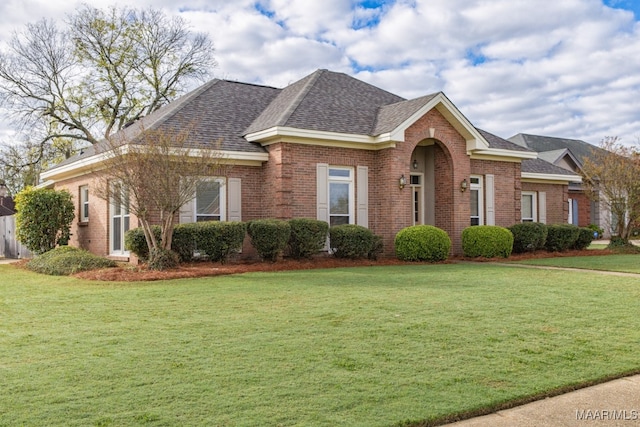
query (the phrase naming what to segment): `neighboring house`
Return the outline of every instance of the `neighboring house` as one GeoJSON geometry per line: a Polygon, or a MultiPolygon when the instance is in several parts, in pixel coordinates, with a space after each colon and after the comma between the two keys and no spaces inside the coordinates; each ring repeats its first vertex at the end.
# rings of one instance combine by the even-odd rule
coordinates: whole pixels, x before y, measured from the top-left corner
{"type": "Polygon", "coordinates": [[[8,194],[5,184],[0,183],[0,217],[6,216],[10,216],[15,214],[15,206],[12,198],[8,194]]]}
{"type": "MultiPolygon", "coordinates": [[[[591,157],[595,150],[602,150],[600,148],[581,140],[569,139],[527,134],[518,134],[508,139],[512,142],[538,152],[538,158],[561,168],[579,175],[585,160],[591,157]]],[[[568,201],[569,212],[567,222],[580,226],[587,226],[592,223],[605,230],[605,236],[610,237],[611,212],[604,206],[588,198],[580,182],[573,182],[569,184],[568,201]]]]}
{"type": "MultiPolygon", "coordinates": [[[[416,224],[432,224],[445,230],[452,239],[454,253],[461,253],[461,232],[467,226],[482,224],[506,226],[522,221],[566,222],[569,183],[581,179],[573,173],[540,160],[536,152],[476,128],[442,92],[408,100],[344,74],[320,69],[283,89],[215,79],[121,131],[125,137],[132,137],[141,129],[179,128],[187,123],[198,123],[192,142],[194,147],[211,147],[214,141],[221,139],[226,161],[235,164],[226,176],[212,177],[198,188],[193,201],[184,206],[179,216],[180,223],[204,220],[244,221],[262,218],[317,218],[331,224],[359,224],[382,236],[386,255],[392,255],[394,238],[398,230],[416,224]]],[[[93,190],[104,156],[91,147],[42,174],[43,185],[68,189],[75,197],[78,214],[72,230],[72,243],[98,254],[127,258],[122,238],[126,230],[137,226],[137,220],[129,216],[128,207],[96,199],[93,190]]]]}

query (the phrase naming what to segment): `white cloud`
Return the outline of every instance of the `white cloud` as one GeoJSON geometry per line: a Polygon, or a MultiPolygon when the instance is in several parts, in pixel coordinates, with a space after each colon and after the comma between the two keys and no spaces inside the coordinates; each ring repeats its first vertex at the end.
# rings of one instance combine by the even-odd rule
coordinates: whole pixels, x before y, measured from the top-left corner
{"type": "MultiPolygon", "coordinates": [[[[213,73],[217,77],[283,87],[320,67],[345,72],[392,92],[410,98],[442,90],[475,125],[505,137],[524,132],[583,139],[596,143],[606,135],[618,135],[630,142],[640,135],[640,27],[632,12],[605,6],[601,0],[392,0],[375,9],[356,6],[353,0],[150,0],[142,0],[134,6],[161,8],[171,14],[181,14],[196,30],[208,32],[214,42],[219,66],[213,73]]],[[[11,31],[43,17],[60,20],[78,4],[35,0],[6,0],[0,4],[0,45],[6,40],[11,31]]],[[[101,8],[111,4],[109,0],[94,0],[89,3],[101,8]]],[[[7,135],[0,117],[0,140],[7,135]]]]}

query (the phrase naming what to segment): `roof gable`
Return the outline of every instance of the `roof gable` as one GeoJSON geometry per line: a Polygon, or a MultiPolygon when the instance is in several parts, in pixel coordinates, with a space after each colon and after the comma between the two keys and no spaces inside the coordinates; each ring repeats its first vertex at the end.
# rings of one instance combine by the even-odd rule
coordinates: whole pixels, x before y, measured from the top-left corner
{"type": "MultiPolygon", "coordinates": [[[[590,158],[593,152],[602,149],[584,141],[580,140],[525,134],[521,133],[510,137],[509,140],[519,145],[527,147],[540,153],[547,152],[554,152],[566,149],[570,151],[572,161],[576,162],[577,167],[581,168],[586,159],[590,158]]],[[[551,153],[546,156],[549,157],[551,153]]]]}
{"type": "Polygon", "coordinates": [[[319,70],[282,90],[278,96],[252,124],[246,129],[245,134],[250,134],[276,127],[283,127],[325,132],[366,135],[372,135],[380,107],[386,105],[403,101],[403,98],[345,74],[323,70],[319,70]]]}

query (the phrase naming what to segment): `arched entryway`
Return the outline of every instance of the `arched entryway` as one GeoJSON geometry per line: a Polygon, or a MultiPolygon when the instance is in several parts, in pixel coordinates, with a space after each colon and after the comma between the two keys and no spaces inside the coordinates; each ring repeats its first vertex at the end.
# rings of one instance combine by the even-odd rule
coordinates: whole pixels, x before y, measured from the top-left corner
{"type": "Polygon", "coordinates": [[[426,139],[417,144],[411,155],[410,164],[410,176],[409,183],[411,191],[412,203],[411,220],[413,225],[425,224],[435,226],[443,229],[449,233],[453,233],[454,202],[453,161],[445,145],[434,139],[426,139]]]}

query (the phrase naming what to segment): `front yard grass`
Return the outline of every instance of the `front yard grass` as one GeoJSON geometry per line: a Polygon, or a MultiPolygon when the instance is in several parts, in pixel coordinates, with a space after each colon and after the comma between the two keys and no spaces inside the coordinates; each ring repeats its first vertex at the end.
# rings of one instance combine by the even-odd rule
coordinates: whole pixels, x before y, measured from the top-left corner
{"type": "Polygon", "coordinates": [[[134,425],[303,426],[381,426],[442,421],[463,413],[479,413],[508,403],[625,374],[640,372],[640,279],[505,267],[481,263],[471,264],[389,266],[266,273],[142,283],[105,283],[39,275],[1,264],[0,269],[0,425],[127,426],[134,425]]]}
{"type": "Polygon", "coordinates": [[[640,254],[620,254],[618,255],[590,256],[584,257],[568,257],[546,258],[517,261],[518,264],[536,265],[558,267],[586,269],[608,271],[632,273],[640,273],[640,254]]]}

